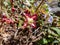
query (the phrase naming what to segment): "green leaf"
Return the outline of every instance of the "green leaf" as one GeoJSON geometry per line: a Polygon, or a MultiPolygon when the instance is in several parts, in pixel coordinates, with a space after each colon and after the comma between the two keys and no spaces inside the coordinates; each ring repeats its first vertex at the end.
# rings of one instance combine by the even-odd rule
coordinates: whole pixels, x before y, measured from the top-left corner
{"type": "Polygon", "coordinates": [[[20,19],[18,27],[21,27],[23,23],[22,19],[21,21],[20,19]]]}
{"type": "Polygon", "coordinates": [[[48,30],[48,33],[54,36],[57,36],[58,38],[58,35],[52,31],[50,30],[48,30]]]}
{"type": "Polygon", "coordinates": [[[43,44],[47,44],[48,43],[47,39],[43,38],[43,44]]]}
{"type": "Polygon", "coordinates": [[[59,43],[59,41],[58,40],[54,40],[53,43],[59,43]]]}
{"type": "Polygon", "coordinates": [[[56,27],[54,27],[50,28],[57,32],[58,35],[60,35],[60,29],[56,27]]]}
{"type": "Polygon", "coordinates": [[[57,39],[60,43],[60,38],[58,38],[57,39]]]}
{"type": "Polygon", "coordinates": [[[37,40],[38,45],[43,44],[47,44],[48,42],[46,38],[44,38],[42,39],[38,41],[37,40]]]}
{"type": "Polygon", "coordinates": [[[53,42],[54,39],[52,38],[48,38],[47,41],[49,42],[53,42]]]}
{"type": "Polygon", "coordinates": [[[52,35],[48,35],[49,38],[53,38],[53,36],[52,35]]]}

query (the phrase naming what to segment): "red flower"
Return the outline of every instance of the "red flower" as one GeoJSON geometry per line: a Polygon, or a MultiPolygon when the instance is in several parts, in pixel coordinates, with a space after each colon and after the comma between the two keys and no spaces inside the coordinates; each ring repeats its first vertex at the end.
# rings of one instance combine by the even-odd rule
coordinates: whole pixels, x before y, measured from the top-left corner
{"type": "Polygon", "coordinates": [[[12,23],[13,25],[14,21],[13,20],[6,18],[4,18],[3,17],[2,22],[5,22],[9,24],[12,23]]]}
{"type": "Polygon", "coordinates": [[[36,26],[37,14],[35,14],[31,16],[30,14],[26,13],[24,13],[25,19],[26,17],[23,27],[25,28],[29,25],[34,28],[36,28],[36,26]]]}
{"type": "Polygon", "coordinates": [[[8,19],[5,21],[9,24],[12,23],[13,25],[14,21],[12,19],[8,19]]]}
{"type": "Polygon", "coordinates": [[[17,11],[16,10],[13,6],[11,10],[13,11],[11,12],[13,12],[17,11]]]}
{"type": "Polygon", "coordinates": [[[4,12],[2,15],[2,18],[7,18],[6,14],[4,12]]]}

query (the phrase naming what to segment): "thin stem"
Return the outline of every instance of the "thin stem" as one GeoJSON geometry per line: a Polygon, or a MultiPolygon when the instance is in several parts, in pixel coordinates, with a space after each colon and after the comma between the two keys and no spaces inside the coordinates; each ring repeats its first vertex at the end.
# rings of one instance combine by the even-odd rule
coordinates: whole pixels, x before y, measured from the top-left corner
{"type": "Polygon", "coordinates": [[[2,0],[1,1],[1,11],[2,9],[2,0]]]}
{"type": "Polygon", "coordinates": [[[36,9],[36,13],[42,4],[43,4],[44,0],[42,0],[38,7],[36,9]]]}

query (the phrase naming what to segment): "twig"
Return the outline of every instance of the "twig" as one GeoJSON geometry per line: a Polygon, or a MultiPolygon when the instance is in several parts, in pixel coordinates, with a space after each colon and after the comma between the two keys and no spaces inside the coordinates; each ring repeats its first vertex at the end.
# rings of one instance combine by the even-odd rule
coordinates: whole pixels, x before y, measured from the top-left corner
{"type": "Polygon", "coordinates": [[[43,4],[44,0],[42,0],[38,7],[36,8],[35,12],[37,12],[40,6],[43,4]]]}
{"type": "Polygon", "coordinates": [[[36,41],[41,39],[43,37],[40,36],[34,40],[32,40],[32,42],[36,42],[36,41]]]}
{"type": "Polygon", "coordinates": [[[39,37],[35,39],[31,41],[34,42],[41,39],[43,37],[39,36],[43,34],[43,32],[42,32],[38,35],[36,36],[39,37]]]}
{"type": "Polygon", "coordinates": [[[2,0],[1,1],[1,11],[2,9],[2,0]]]}
{"type": "Polygon", "coordinates": [[[18,33],[18,30],[16,30],[14,37],[16,37],[18,33]]]}

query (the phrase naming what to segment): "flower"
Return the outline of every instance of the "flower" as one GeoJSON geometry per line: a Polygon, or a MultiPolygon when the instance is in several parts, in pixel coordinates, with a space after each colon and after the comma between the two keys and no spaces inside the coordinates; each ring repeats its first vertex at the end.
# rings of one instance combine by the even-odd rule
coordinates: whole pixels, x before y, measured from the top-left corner
{"type": "Polygon", "coordinates": [[[2,15],[2,18],[7,18],[6,14],[4,12],[2,15]]]}
{"type": "Polygon", "coordinates": [[[29,25],[34,28],[36,28],[36,26],[37,14],[35,14],[31,16],[30,14],[26,13],[24,13],[25,19],[25,21],[23,27],[25,28],[29,25]]]}
{"type": "Polygon", "coordinates": [[[14,21],[13,20],[7,17],[5,13],[3,13],[2,16],[2,22],[4,23],[5,22],[9,24],[12,23],[13,25],[14,21]]]}
{"type": "Polygon", "coordinates": [[[52,23],[53,21],[53,16],[50,16],[48,20],[48,23],[52,23]]]}
{"type": "Polygon", "coordinates": [[[7,17],[5,13],[3,13],[2,16],[2,22],[4,23],[5,22],[9,24],[11,23],[15,23],[14,22],[12,19],[8,18],[7,17]]]}
{"type": "Polygon", "coordinates": [[[11,12],[13,12],[17,11],[16,10],[13,6],[11,10],[13,11],[11,12]]]}
{"type": "Polygon", "coordinates": [[[39,3],[39,1],[38,1],[34,3],[34,6],[37,7],[39,3]]]}
{"type": "Polygon", "coordinates": [[[8,18],[4,18],[3,17],[2,22],[5,22],[9,24],[12,23],[13,25],[14,21],[8,18]]]}

